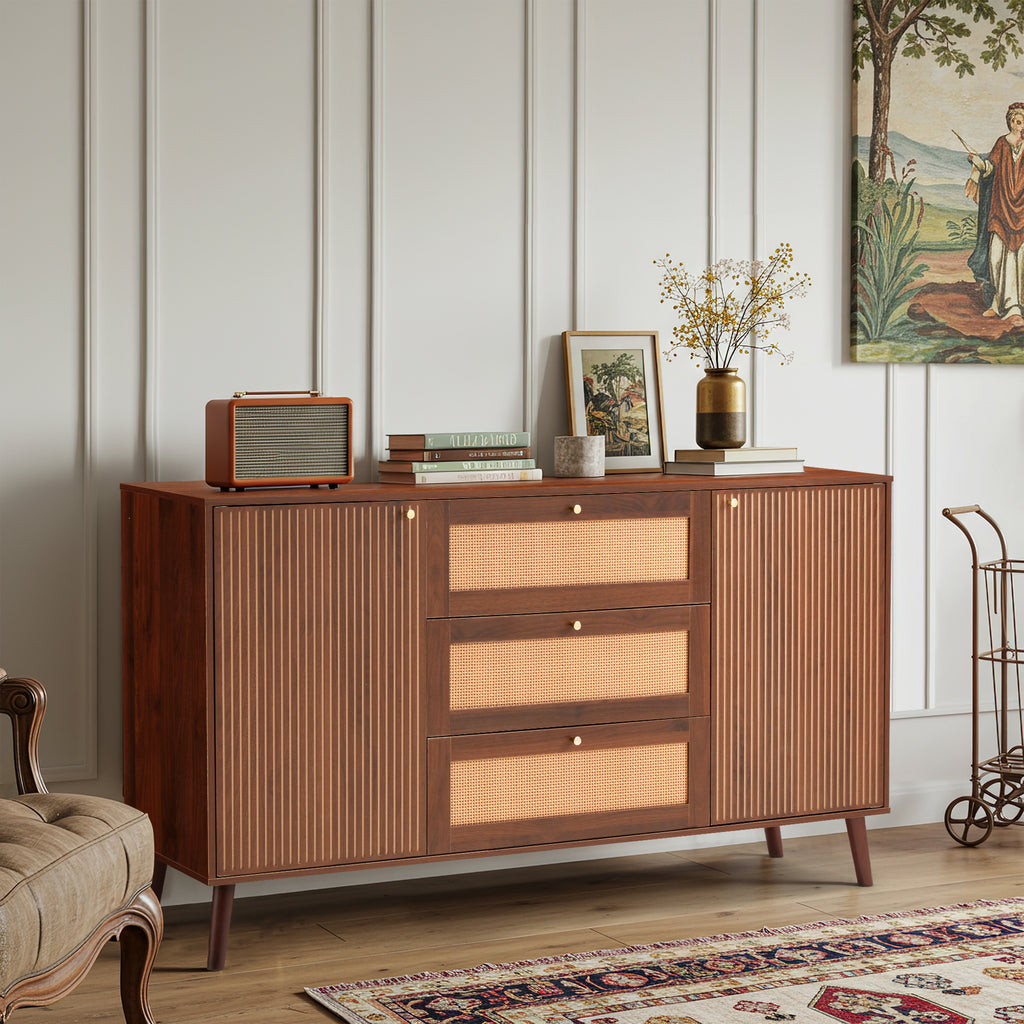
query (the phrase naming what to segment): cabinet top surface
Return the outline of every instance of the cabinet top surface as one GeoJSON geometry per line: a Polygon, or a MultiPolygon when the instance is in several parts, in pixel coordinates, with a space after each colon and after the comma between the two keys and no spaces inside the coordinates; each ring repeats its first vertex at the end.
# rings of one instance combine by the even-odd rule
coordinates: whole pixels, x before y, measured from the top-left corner
{"type": "Polygon", "coordinates": [[[354,482],[331,489],[324,487],[256,487],[241,491],[223,491],[202,481],[169,481],[121,483],[121,492],[151,494],[210,506],[367,501],[394,501],[522,496],[577,494],[582,492],[625,493],[641,491],[688,491],[888,483],[893,478],[885,475],[842,470],[807,467],[803,473],[712,477],[672,475],[658,473],[612,474],[595,478],[546,478],[541,481],[485,484],[450,484],[408,485],[354,482]]]}

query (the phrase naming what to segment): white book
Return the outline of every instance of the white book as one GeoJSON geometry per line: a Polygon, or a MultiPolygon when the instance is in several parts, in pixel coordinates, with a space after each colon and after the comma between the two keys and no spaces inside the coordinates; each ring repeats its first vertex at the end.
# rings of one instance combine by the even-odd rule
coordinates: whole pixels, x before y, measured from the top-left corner
{"type": "Polygon", "coordinates": [[[538,468],[532,469],[510,470],[493,469],[489,470],[400,473],[380,472],[381,482],[426,484],[527,481],[542,480],[542,470],[538,468]]]}

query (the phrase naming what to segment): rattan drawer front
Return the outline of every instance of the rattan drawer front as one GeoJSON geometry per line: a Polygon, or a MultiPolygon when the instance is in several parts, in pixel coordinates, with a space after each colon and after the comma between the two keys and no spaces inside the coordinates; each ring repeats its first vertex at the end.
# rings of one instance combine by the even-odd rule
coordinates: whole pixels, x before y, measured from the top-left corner
{"type": "Polygon", "coordinates": [[[454,644],[451,648],[451,706],[452,710],[571,701],[685,694],[688,690],[688,631],[683,630],[667,633],[513,640],[454,644]],[[493,686],[494,671],[503,679],[500,690],[493,686]],[[622,672],[623,663],[632,666],[629,675],[622,672]]]}
{"type": "Polygon", "coordinates": [[[586,727],[576,730],[549,729],[429,740],[431,845],[434,853],[546,844],[584,839],[679,831],[707,824],[707,718],[586,727]]]}
{"type": "Polygon", "coordinates": [[[593,521],[523,522],[452,525],[449,584],[452,591],[495,590],[510,588],[549,588],[561,582],[551,570],[556,561],[563,564],[565,576],[578,585],[612,584],[621,581],[622,567],[617,558],[609,558],[608,553],[621,545],[628,553],[631,577],[635,582],[660,582],[689,579],[689,518],[631,519],[593,521]]]}
{"type": "Polygon", "coordinates": [[[432,678],[438,682],[432,693],[429,726],[432,735],[684,717],[706,714],[708,685],[708,608],[702,605],[554,614],[458,618],[431,622],[427,633],[432,678]]]}
{"type": "Polygon", "coordinates": [[[447,590],[435,615],[466,615],[511,612],[534,612],[570,608],[591,609],[705,602],[708,598],[708,497],[705,493],[642,494],[536,498],[519,500],[481,499],[452,503],[444,549],[447,590]]]}

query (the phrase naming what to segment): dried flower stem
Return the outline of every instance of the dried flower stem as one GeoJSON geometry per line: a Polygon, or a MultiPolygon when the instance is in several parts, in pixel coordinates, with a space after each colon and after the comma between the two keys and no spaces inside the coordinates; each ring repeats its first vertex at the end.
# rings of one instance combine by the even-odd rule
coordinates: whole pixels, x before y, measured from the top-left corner
{"type": "Polygon", "coordinates": [[[696,276],[690,274],[682,263],[674,263],[669,254],[652,262],[662,270],[661,302],[670,301],[681,322],[673,330],[674,340],[669,349],[668,358],[672,358],[680,348],[690,349],[691,358],[703,357],[708,367],[729,367],[737,354],[756,350],[780,355],[784,364],[792,360],[792,354],[782,353],[777,344],[766,340],[766,336],[776,328],[790,328],[790,318],[784,307],[788,299],[804,295],[811,285],[810,276],[792,270],[793,252],[789,243],[780,243],[767,261],[748,261],[720,260],[696,276]]]}

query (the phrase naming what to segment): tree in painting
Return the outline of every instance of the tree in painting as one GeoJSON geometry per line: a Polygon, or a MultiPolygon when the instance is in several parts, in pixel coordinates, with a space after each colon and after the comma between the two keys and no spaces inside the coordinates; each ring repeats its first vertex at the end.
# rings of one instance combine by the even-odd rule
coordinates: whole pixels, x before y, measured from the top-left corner
{"type": "Polygon", "coordinates": [[[616,456],[650,455],[650,439],[646,408],[646,390],[643,370],[636,360],[640,352],[619,351],[613,359],[599,363],[595,357],[608,354],[602,351],[583,352],[583,361],[588,371],[584,377],[584,387],[588,428],[589,434],[604,434],[606,441],[606,455],[616,456]]]}
{"type": "Polygon", "coordinates": [[[985,0],[854,0],[853,77],[856,82],[869,62],[873,68],[873,111],[868,175],[876,184],[882,185],[885,179],[893,63],[897,56],[918,60],[929,53],[940,66],[952,68],[959,77],[974,74],[975,66],[969,54],[958,43],[972,34],[971,23],[992,25],[981,55],[983,60],[997,69],[1005,66],[1009,53],[1018,58],[1023,53],[1019,34],[1024,33],[1024,0],[1008,0],[1005,16],[999,17],[995,5],[985,0]],[[968,20],[944,12],[950,10],[968,16],[968,20]]]}
{"type": "Polygon", "coordinates": [[[1024,72],[1024,0],[852,0],[855,125],[853,173],[851,356],[857,361],[1024,363],[1024,172],[1016,174],[1016,156],[1024,147],[1024,98],[1016,92],[1024,72]],[[869,132],[856,132],[858,117],[869,132]]]}

